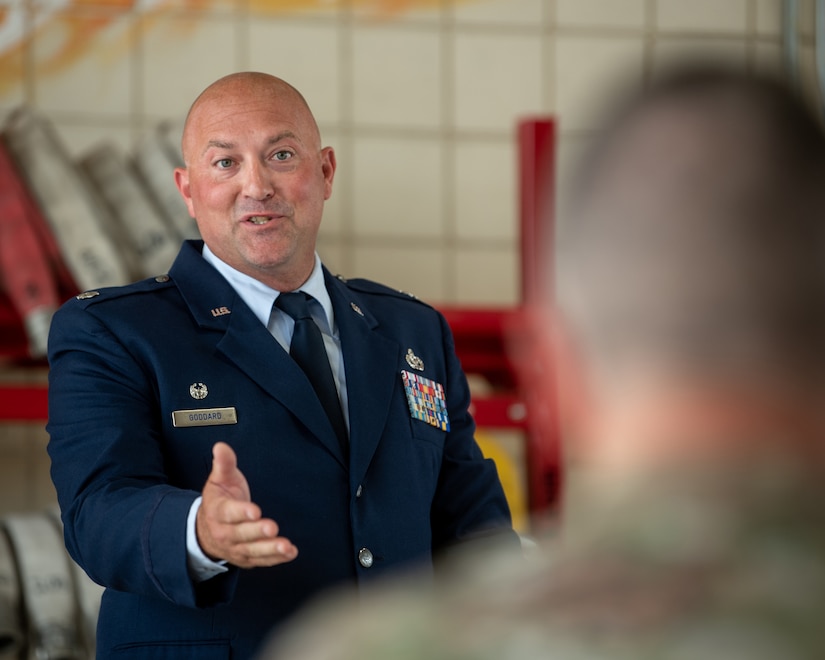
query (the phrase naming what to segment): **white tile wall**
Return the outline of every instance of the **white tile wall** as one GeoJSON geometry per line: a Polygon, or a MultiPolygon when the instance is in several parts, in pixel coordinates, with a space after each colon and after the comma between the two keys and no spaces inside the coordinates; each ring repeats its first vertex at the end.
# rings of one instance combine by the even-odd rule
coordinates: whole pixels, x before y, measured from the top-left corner
{"type": "Polygon", "coordinates": [[[468,24],[477,24],[515,26],[537,26],[543,22],[545,15],[549,15],[554,0],[476,0],[475,1],[454,3],[454,18],[457,23],[468,24]]]}
{"type": "Polygon", "coordinates": [[[499,306],[506,306],[519,295],[518,256],[513,249],[506,251],[493,248],[476,248],[472,249],[458,248],[455,252],[455,264],[457,283],[457,299],[468,305],[484,306],[488,305],[499,306]]]}
{"type": "Polygon", "coordinates": [[[325,22],[291,19],[287,17],[275,17],[263,16],[251,21],[248,26],[248,69],[270,73],[297,85],[312,109],[319,124],[338,122],[341,114],[340,83],[342,72],[340,52],[340,30],[335,22],[325,22]]]}
{"type": "MultiPolygon", "coordinates": [[[[248,3],[250,11],[250,17],[254,19],[256,14],[271,15],[275,13],[304,17],[339,18],[341,10],[349,4],[349,0],[283,0],[279,3],[274,3],[270,0],[250,0],[248,3]]],[[[231,3],[234,0],[224,0],[231,3]]]]}
{"type": "Polygon", "coordinates": [[[656,13],[657,27],[664,31],[686,32],[707,34],[722,33],[745,34],[747,25],[748,0],[691,0],[687,3],[683,0],[658,0],[656,13]]]}
{"type": "Polygon", "coordinates": [[[56,503],[56,496],[49,478],[49,460],[45,449],[48,438],[41,424],[8,424],[0,427],[0,479],[0,515],[14,512],[43,509],[56,503]]]}
{"type": "Polygon", "coordinates": [[[511,131],[516,117],[546,111],[542,106],[542,58],[541,37],[531,32],[523,34],[508,34],[497,32],[486,33],[459,33],[455,36],[454,99],[455,114],[454,119],[457,130],[511,131]]]}
{"type": "Polygon", "coordinates": [[[797,28],[800,35],[807,40],[813,39],[815,25],[815,0],[798,0],[798,23],[797,28]]]}
{"type": "Polygon", "coordinates": [[[783,0],[756,0],[755,4],[756,14],[756,30],[761,35],[772,36],[776,37],[780,35],[782,28],[782,10],[783,0]]]}
{"type": "Polygon", "coordinates": [[[414,238],[427,239],[437,246],[444,227],[443,206],[443,170],[442,145],[436,137],[361,137],[354,147],[354,232],[358,238],[380,237],[395,240],[414,238]]]}
{"type": "Polygon", "coordinates": [[[357,125],[388,126],[402,128],[436,128],[441,124],[442,112],[441,38],[438,32],[431,29],[384,26],[358,27],[354,28],[352,37],[353,71],[352,83],[353,119],[357,125]]]}
{"type": "Polygon", "coordinates": [[[614,95],[617,87],[623,89],[632,86],[641,87],[644,73],[644,43],[641,36],[559,36],[556,41],[556,99],[559,118],[564,131],[596,130],[604,113],[604,101],[614,95]]]}
{"type": "Polygon", "coordinates": [[[377,24],[387,24],[391,22],[397,24],[430,23],[436,23],[442,15],[443,4],[442,0],[420,0],[412,2],[386,2],[386,0],[338,0],[342,6],[350,5],[352,16],[361,21],[377,24]]]}
{"type": "Polygon", "coordinates": [[[388,286],[409,292],[424,300],[431,301],[447,299],[447,286],[445,248],[435,243],[414,244],[403,240],[396,240],[386,244],[367,244],[359,242],[353,247],[354,259],[354,269],[358,276],[380,281],[388,286]]]}
{"type": "Polygon", "coordinates": [[[199,17],[193,14],[161,14],[143,18],[141,24],[142,39],[139,46],[142,65],[142,73],[140,84],[142,111],[152,119],[184,116],[192,102],[202,89],[216,79],[237,70],[235,55],[237,26],[235,22],[224,16],[199,17]]]}
{"type": "Polygon", "coordinates": [[[516,191],[517,163],[515,147],[510,140],[502,139],[488,142],[462,140],[456,145],[455,158],[455,190],[456,200],[455,211],[456,233],[459,240],[486,240],[499,242],[504,241],[511,245],[518,240],[518,214],[516,191]]]}
{"type": "Polygon", "coordinates": [[[646,0],[614,0],[610,1],[598,0],[557,0],[556,11],[556,22],[559,27],[596,28],[609,28],[641,30],[646,26],[646,0]]]}

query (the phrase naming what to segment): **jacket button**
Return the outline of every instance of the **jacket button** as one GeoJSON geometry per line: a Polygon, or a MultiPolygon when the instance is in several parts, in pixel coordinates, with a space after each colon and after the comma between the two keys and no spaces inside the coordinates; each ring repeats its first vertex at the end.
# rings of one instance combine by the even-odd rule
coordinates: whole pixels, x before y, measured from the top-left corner
{"type": "Polygon", "coordinates": [[[363,492],[362,485],[359,485],[357,488],[355,496],[357,497],[355,498],[360,498],[362,495],[362,490],[363,492]]]}
{"type": "Polygon", "coordinates": [[[361,548],[358,553],[358,559],[360,564],[365,568],[370,568],[373,564],[374,558],[372,552],[366,548],[361,548]]]}

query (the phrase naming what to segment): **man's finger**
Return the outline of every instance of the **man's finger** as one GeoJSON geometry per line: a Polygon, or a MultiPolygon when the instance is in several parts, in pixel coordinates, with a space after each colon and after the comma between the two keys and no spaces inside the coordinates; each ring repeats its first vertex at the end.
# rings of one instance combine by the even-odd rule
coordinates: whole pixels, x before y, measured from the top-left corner
{"type": "Polygon", "coordinates": [[[239,544],[233,547],[230,563],[243,568],[249,568],[257,566],[272,566],[292,561],[298,556],[298,550],[288,539],[281,537],[273,539],[261,540],[244,544],[239,544]]]}
{"type": "Polygon", "coordinates": [[[228,480],[234,478],[237,470],[237,458],[233,449],[227,444],[223,442],[217,442],[213,447],[213,458],[212,473],[210,478],[220,483],[228,480]]]}
{"type": "Polygon", "coordinates": [[[208,507],[207,515],[211,519],[220,524],[228,524],[235,525],[248,522],[259,521],[262,514],[259,506],[255,503],[227,498],[220,498],[208,507]]]}

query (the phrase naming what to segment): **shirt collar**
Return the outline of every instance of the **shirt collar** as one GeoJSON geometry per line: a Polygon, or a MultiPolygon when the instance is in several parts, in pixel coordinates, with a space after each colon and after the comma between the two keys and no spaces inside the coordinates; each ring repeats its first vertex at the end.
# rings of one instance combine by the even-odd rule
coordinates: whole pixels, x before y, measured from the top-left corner
{"type": "MultiPolygon", "coordinates": [[[[204,244],[202,255],[205,261],[211,264],[225,278],[265,327],[268,324],[273,305],[280,292],[245,274],[233,268],[220,259],[204,244]]],[[[316,251],[313,270],[309,277],[298,289],[311,295],[320,304],[323,311],[323,317],[327,324],[326,332],[332,335],[334,327],[334,318],[331,300],[325,284],[321,260],[316,251]]]]}

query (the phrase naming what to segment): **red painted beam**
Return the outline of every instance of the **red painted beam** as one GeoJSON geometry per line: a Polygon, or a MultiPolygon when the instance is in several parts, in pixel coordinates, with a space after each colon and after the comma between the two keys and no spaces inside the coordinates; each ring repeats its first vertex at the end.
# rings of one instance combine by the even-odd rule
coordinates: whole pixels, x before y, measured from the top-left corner
{"type": "Polygon", "coordinates": [[[48,415],[47,387],[45,383],[39,384],[19,384],[5,383],[0,385],[0,420],[5,421],[36,422],[46,422],[48,415]]]}

